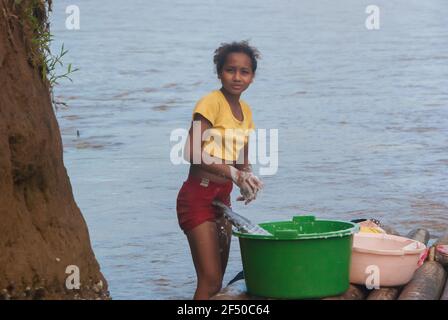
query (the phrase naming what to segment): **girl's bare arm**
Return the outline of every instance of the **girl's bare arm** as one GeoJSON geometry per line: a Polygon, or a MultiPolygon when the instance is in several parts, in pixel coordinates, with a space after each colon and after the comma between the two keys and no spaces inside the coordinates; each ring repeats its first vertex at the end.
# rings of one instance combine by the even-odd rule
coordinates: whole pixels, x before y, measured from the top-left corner
{"type": "Polygon", "coordinates": [[[247,142],[244,146],[240,153],[239,158],[235,166],[238,170],[249,172],[252,172],[252,166],[249,161],[248,155],[249,147],[249,142],[247,142]]]}
{"type": "Polygon", "coordinates": [[[201,140],[200,144],[193,139],[197,138],[193,136],[193,122],[189,132],[189,134],[186,142],[186,146],[184,155],[185,159],[193,165],[198,166],[202,169],[213,174],[232,180],[235,180],[232,176],[232,171],[231,167],[223,162],[223,160],[215,157],[213,157],[206,152],[203,152],[202,153],[205,141],[202,141],[202,136],[205,131],[212,128],[211,122],[201,115],[201,114],[197,113],[194,116],[193,121],[200,121],[200,133],[199,137],[201,140]],[[194,148],[194,145],[200,146],[200,148],[194,148]],[[200,160],[200,163],[193,163],[199,160],[200,160]]]}

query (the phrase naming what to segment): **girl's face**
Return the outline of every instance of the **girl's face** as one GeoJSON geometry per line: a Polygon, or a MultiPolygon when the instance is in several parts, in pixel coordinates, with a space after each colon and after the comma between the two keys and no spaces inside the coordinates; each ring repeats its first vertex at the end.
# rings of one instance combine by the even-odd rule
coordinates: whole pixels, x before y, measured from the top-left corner
{"type": "Polygon", "coordinates": [[[225,90],[234,95],[239,95],[249,87],[252,82],[254,77],[254,73],[252,70],[252,65],[250,57],[244,53],[238,53],[234,52],[227,55],[226,61],[223,67],[221,72],[218,77],[220,79],[225,90]]]}

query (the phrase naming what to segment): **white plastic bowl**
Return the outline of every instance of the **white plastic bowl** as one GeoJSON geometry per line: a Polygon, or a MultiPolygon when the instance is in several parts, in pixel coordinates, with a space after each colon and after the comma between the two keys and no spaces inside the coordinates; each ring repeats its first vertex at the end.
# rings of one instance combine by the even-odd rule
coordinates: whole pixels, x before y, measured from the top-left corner
{"type": "Polygon", "coordinates": [[[352,252],[352,257],[350,275],[350,282],[356,284],[365,285],[368,283],[373,284],[372,278],[376,277],[379,286],[397,286],[407,284],[412,278],[414,273],[420,265],[419,260],[425,252],[426,246],[422,243],[408,238],[385,234],[361,233],[356,233],[354,237],[352,252]],[[377,271],[377,274],[372,274],[377,271]]]}

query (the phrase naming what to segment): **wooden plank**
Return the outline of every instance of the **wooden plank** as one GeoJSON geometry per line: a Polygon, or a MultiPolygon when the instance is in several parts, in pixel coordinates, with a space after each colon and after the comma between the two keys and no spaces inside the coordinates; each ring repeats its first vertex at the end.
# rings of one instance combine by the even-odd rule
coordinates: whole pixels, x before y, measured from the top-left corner
{"type": "Polygon", "coordinates": [[[388,234],[393,235],[400,236],[400,233],[392,227],[387,225],[381,224],[380,227],[388,234]]]}
{"type": "Polygon", "coordinates": [[[385,288],[376,289],[372,290],[369,295],[368,294],[367,300],[396,300],[399,294],[400,290],[400,288],[396,287],[383,287],[385,288]]]}
{"type": "Polygon", "coordinates": [[[416,271],[413,278],[404,288],[397,300],[437,300],[440,298],[446,279],[446,273],[442,265],[435,261],[427,261],[416,271]]]}
{"type": "Polygon", "coordinates": [[[349,288],[344,294],[337,296],[329,297],[321,299],[323,300],[364,300],[366,297],[367,293],[363,286],[350,284],[349,288]]]}
{"type": "Polygon", "coordinates": [[[420,242],[426,245],[427,245],[430,238],[430,234],[428,230],[423,228],[417,228],[415,229],[414,229],[407,234],[406,237],[420,242]]]}
{"type": "Polygon", "coordinates": [[[445,284],[445,287],[441,297],[440,300],[448,300],[448,279],[445,284]]]}
{"type": "Polygon", "coordinates": [[[435,260],[445,267],[448,267],[448,230],[446,230],[444,234],[434,243],[435,251],[435,260]]]}

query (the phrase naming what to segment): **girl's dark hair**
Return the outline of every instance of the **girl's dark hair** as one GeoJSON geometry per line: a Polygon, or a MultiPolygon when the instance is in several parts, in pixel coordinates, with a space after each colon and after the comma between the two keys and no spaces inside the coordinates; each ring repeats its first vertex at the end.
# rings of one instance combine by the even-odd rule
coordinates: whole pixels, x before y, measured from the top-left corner
{"type": "Polygon", "coordinates": [[[227,56],[231,53],[244,53],[248,55],[251,60],[252,70],[255,74],[257,67],[257,61],[260,57],[260,53],[256,47],[250,46],[247,40],[245,41],[236,42],[228,43],[222,43],[220,47],[216,49],[213,60],[216,67],[217,75],[221,74],[222,69],[226,61],[227,56]]]}

